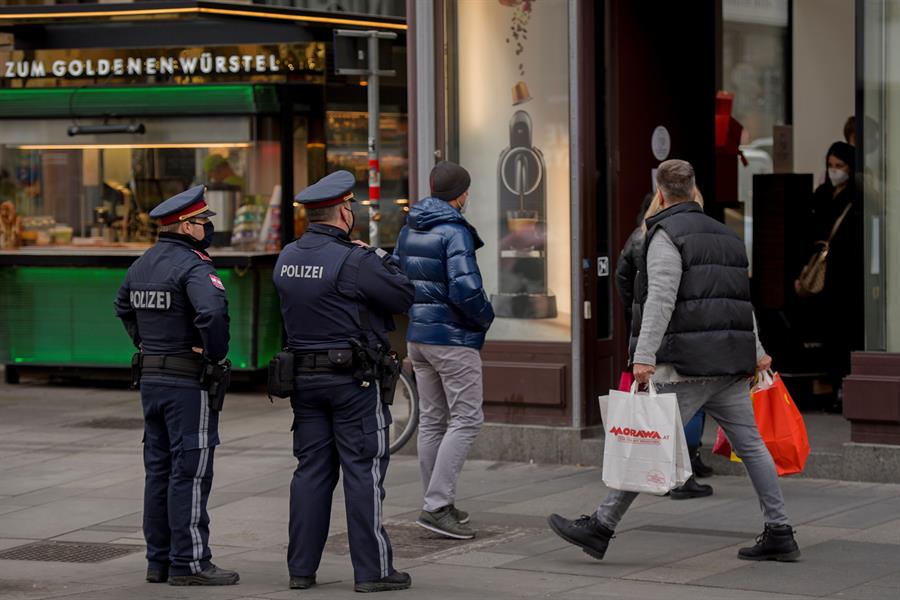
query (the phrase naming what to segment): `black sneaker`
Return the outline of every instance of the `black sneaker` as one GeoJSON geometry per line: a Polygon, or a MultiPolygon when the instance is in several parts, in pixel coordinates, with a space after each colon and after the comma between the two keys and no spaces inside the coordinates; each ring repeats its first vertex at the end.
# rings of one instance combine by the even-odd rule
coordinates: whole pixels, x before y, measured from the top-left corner
{"type": "Polygon", "coordinates": [[[689,451],[692,470],[693,474],[698,478],[704,478],[709,477],[714,473],[713,469],[702,461],[699,448],[696,448],[689,451]]]}
{"type": "Polygon", "coordinates": [[[401,590],[408,589],[411,585],[411,577],[408,573],[395,571],[393,574],[375,581],[361,582],[357,582],[354,587],[354,592],[366,593],[401,590]]]}
{"type": "Polygon", "coordinates": [[[146,575],[146,581],[152,583],[164,583],[168,581],[168,567],[148,567],[146,575]]]}
{"type": "Polygon", "coordinates": [[[756,543],[753,547],[740,548],[738,555],[738,559],[758,561],[772,560],[784,562],[793,562],[798,560],[801,554],[797,543],[794,538],[794,532],[791,526],[766,524],[763,533],[756,538],[756,543]]]}
{"type": "Polygon", "coordinates": [[[614,532],[599,523],[595,516],[583,515],[575,520],[569,520],[557,514],[552,514],[548,519],[549,526],[556,534],[566,541],[579,547],[587,554],[599,560],[603,559],[611,538],[614,536],[614,532]]]}
{"type": "Polygon", "coordinates": [[[709,496],[713,494],[713,488],[709,485],[698,483],[693,474],[684,484],[671,490],[669,495],[672,499],[677,500],[696,498],[709,496]]]}
{"type": "Polygon", "coordinates": [[[289,584],[290,589],[308,589],[316,584],[316,575],[314,574],[310,576],[291,576],[289,584]]]}
{"type": "Polygon", "coordinates": [[[170,577],[168,581],[171,586],[220,586],[237,584],[239,580],[239,576],[237,572],[221,569],[211,563],[206,569],[196,574],[184,575],[174,575],[170,577]]]}

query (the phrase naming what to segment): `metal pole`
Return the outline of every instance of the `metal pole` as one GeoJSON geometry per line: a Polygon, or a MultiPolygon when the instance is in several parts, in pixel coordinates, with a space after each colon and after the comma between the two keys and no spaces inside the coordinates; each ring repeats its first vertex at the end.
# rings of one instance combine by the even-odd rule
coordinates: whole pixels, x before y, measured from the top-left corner
{"type": "Polygon", "coordinates": [[[368,59],[369,63],[368,86],[368,151],[369,195],[369,244],[377,248],[380,244],[380,239],[378,223],[379,218],[380,186],[380,177],[379,154],[380,149],[379,130],[380,111],[379,96],[379,56],[378,52],[379,40],[376,35],[369,35],[368,40],[368,59]]]}

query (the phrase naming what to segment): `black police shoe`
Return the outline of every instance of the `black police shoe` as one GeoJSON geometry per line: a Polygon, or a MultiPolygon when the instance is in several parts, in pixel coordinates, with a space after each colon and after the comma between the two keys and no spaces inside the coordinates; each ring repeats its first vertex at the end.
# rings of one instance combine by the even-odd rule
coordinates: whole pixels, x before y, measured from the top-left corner
{"type": "Polygon", "coordinates": [[[689,449],[690,459],[693,474],[698,478],[705,478],[710,476],[714,473],[713,469],[702,461],[699,448],[689,449]]]}
{"type": "Polygon", "coordinates": [[[678,500],[696,498],[713,495],[713,488],[709,485],[698,483],[693,475],[682,485],[675,488],[670,491],[670,495],[673,500],[678,500]]]}
{"type": "Polygon", "coordinates": [[[168,567],[148,567],[146,575],[146,581],[152,583],[165,583],[168,579],[168,567]]]}
{"type": "Polygon", "coordinates": [[[801,554],[797,543],[794,538],[794,532],[791,526],[766,524],[764,531],[756,540],[756,544],[752,547],[740,548],[738,558],[744,560],[762,561],[771,560],[785,562],[793,562],[798,560],[801,554]]]}
{"type": "Polygon", "coordinates": [[[290,589],[308,589],[316,584],[316,575],[314,574],[310,576],[290,576],[290,589]]]}
{"type": "Polygon", "coordinates": [[[187,575],[174,575],[169,578],[169,584],[175,586],[220,586],[237,584],[239,580],[239,576],[237,572],[221,569],[211,563],[210,566],[198,573],[187,575]]]}
{"type": "Polygon", "coordinates": [[[404,572],[395,571],[390,575],[375,581],[361,582],[357,582],[354,587],[355,592],[365,593],[402,590],[407,589],[411,586],[411,576],[404,572]]]}
{"type": "Polygon", "coordinates": [[[557,514],[552,514],[548,519],[548,524],[555,533],[563,539],[570,543],[580,547],[585,553],[599,560],[603,559],[611,538],[614,536],[614,532],[604,526],[593,516],[583,515],[575,520],[569,520],[557,514]]]}

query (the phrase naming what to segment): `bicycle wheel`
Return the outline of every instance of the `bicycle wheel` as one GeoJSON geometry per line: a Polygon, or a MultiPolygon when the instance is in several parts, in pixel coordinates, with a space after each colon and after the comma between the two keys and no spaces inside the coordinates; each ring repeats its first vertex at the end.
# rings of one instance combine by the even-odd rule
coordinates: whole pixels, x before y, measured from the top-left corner
{"type": "Polygon", "coordinates": [[[392,423],[390,427],[390,445],[389,450],[392,455],[402,448],[410,439],[417,428],[419,408],[417,391],[414,382],[405,374],[401,372],[397,382],[393,403],[390,407],[392,418],[392,423]]]}

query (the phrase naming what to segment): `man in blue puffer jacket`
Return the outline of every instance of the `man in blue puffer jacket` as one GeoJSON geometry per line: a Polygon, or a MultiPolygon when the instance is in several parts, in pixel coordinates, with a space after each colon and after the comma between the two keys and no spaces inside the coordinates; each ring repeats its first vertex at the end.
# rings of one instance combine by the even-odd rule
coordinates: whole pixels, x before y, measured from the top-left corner
{"type": "Polygon", "coordinates": [[[468,199],[470,176],[464,168],[451,162],[439,162],[430,174],[431,195],[411,207],[406,226],[400,232],[395,253],[403,270],[415,286],[415,301],[409,312],[410,322],[407,335],[409,356],[413,364],[420,397],[418,453],[424,490],[424,506],[417,525],[455,539],[471,539],[476,533],[468,525],[468,514],[454,507],[457,481],[469,450],[483,423],[482,363],[479,351],[494,317],[493,309],[484,290],[474,251],[484,245],[475,229],[463,216],[468,199]]]}

